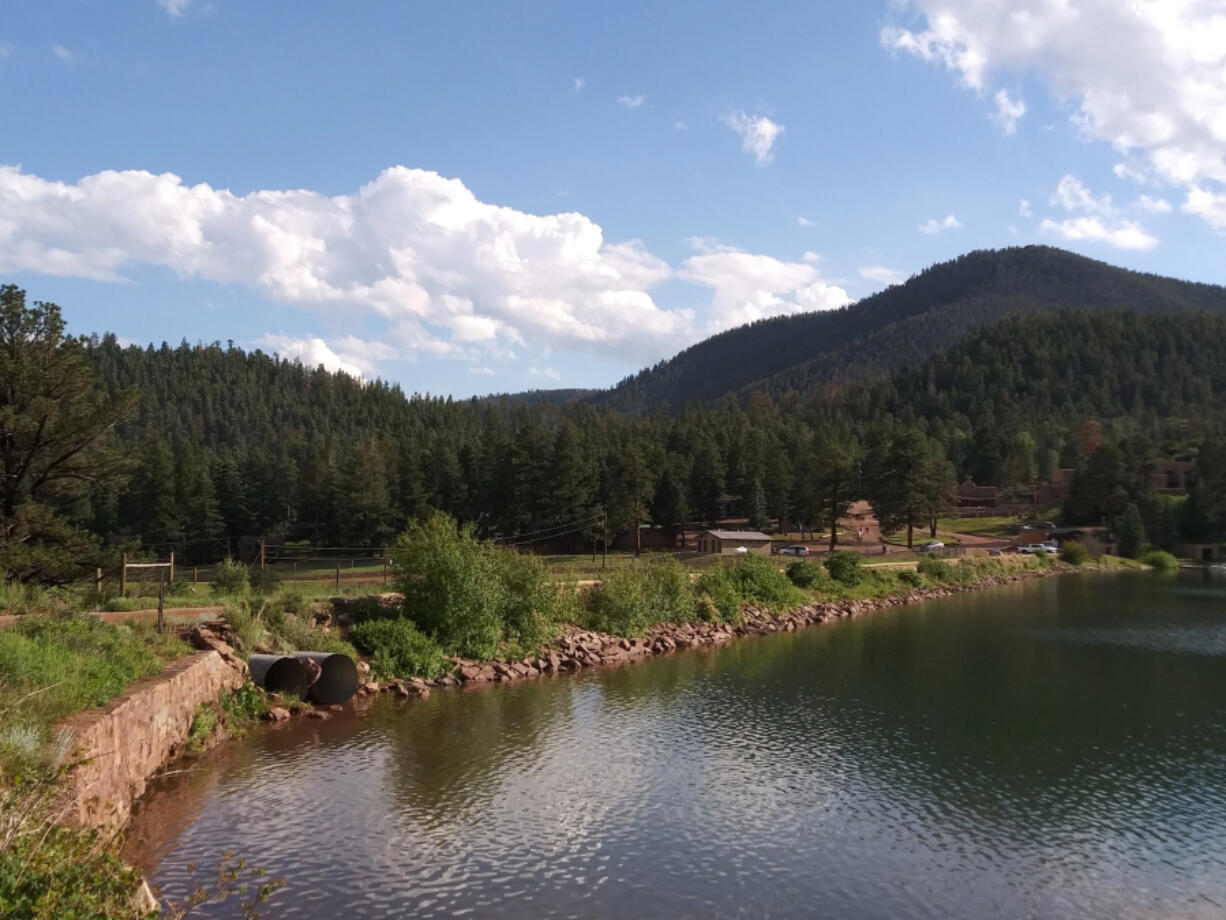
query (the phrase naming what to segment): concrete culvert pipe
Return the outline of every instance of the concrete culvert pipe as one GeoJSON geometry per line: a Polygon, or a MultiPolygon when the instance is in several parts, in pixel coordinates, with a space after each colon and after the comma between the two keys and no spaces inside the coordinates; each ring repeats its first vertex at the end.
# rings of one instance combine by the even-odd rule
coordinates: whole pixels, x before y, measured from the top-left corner
{"type": "Polygon", "coordinates": [[[301,697],[306,693],[309,683],[309,671],[306,665],[295,657],[259,654],[252,654],[248,663],[253,683],[269,692],[292,694],[301,697]]]}
{"type": "Polygon", "coordinates": [[[296,656],[299,661],[304,663],[308,659],[314,661],[320,668],[320,676],[310,687],[307,694],[308,699],[320,705],[331,705],[347,703],[358,690],[359,680],[357,668],[352,659],[345,655],[319,652],[299,652],[296,656]]]}

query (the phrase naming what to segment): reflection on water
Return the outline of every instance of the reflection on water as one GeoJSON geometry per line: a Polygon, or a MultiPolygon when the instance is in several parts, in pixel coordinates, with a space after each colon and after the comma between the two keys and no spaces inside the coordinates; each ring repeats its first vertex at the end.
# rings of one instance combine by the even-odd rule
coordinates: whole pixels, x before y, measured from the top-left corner
{"type": "Polygon", "coordinates": [[[169,777],[149,796],[130,829],[132,856],[173,894],[185,883],[183,865],[214,865],[222,850],[234,850],[291,883],[264,912],[268,917],[534,917],[1195,918],[1224,916],[1226,900],[1226,582],[1144,576],[1056,578],[613,670],[403,703],[383,698],[359,714],[265,730],[229,747],[191,773],[169,777]]]}

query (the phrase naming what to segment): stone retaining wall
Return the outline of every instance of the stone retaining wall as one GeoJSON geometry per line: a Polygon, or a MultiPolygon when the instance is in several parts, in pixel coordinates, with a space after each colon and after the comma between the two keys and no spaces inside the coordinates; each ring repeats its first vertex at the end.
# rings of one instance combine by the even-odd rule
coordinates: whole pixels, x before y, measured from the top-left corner
{"type": "Polygon", "coordinates": [[[159,676],[134,684],[120,697],[106,705],[69,718],[59,726],[72,734],[77,758],[84,761],[69,774],[64,801],[66,823],[100,827],[120,827],[128,820],[133,802],[144,792],[146,783],[160,767],[183,751],[196,710],[202,704],[214,704],[223,691],[235,689],[243,683],[245,670],[212,649],[188,656],[168,666],[159,676]]]}

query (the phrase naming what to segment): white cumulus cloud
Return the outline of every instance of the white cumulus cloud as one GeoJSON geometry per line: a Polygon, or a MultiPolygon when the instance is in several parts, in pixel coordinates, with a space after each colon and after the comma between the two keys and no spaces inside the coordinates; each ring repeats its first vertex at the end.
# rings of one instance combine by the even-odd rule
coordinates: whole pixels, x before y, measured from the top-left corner
{"type": "Polygon", "coordinates": [[[167,11],[171,15],[177,17],[181,16],[191,4],[192,0],[157,0],[157,3],[167,11]]]}
{"type": "MultiPolygon", "coordinates": [[[[1082,216],[1062,220],[1044,219],[1040,225],[1040,231],[1071,241],[1085,241],[1102,242],[1117,248],[1136,250],[1148,250],[1157,245],[1158,240],[1147,232],[1138,222],[1124,219],[1109,194],[1096,195],[1075,176],[1064,175],[1050,199],[1051,205],[1082,216]]],[[[1153,212],[1160,210],[1159,200],[1143,196],[1137,205],[1153,212]]]]}
{"type": "Polygon", "coordinates": [[[572,93],[578,94],[582,92],[586,85],[585,79],[581,77],[574,77],[572,80],[572,93]]]}
{"type": "Polygon", "coordinates": [[[994,100],[996,108],[995,117],[996,122],[1007,135],[1011,135],[1016,132],[1017,124],[1027,111],[1025,103],[1022,99],[1014,99],[1003,89],[995,93],[994,100]]]}
{"type": "Polygon", "coordinates": [[[1068,241],[1087,241],[1102,242],[1117,248],[1135,250],[1148,250],[1157,245],[1157,239],[1145,232],[1139,224],[1131,221],[1120,221],[1111,227],[1099,217],[1086,216],[1058,221],[1044,219],[1040,225],[1040,231],[1068,241]]]}
{"type": "Polygon", "coordinates": [[[816,221],[804,216],[797,216],[797,225],[802,228],[811,228],[816,226],[816,221]]]}
{"type": "Polygon", "coordinates": [[[711,332],[778,315],[831,309],[848,304],[851,300],[845,290],[824,280],[816,267],[810,261],[786,262],[765,255],[753,254],[727,247],[713,247],[700,247],[697,254],[687,259],[678,274],[682,279],[711,288],[714,292],[708,327],[711,332]]]}
{"type": "Polygon", "coordinates": [[[1165,199],[1141,194],[1133,205],[1139,209],[1153,214],[1167,213],[1171,212],[1172,208],[1171,204],[1165,199]]]}
{"type": "Polygon", "coordinates": [[[779,136],[785,133],[785,127],[764,116],[751,116],[743,111],[734,111],[723,116],[723,122],[741,137],[743,151],[753,156],[757,165],[762,166],[769,164],[773,159],[773,147],[779,136]]]}
{"type": "MultiPolygon", "coordinates": [[[[881,31],[884,46],[952,70],[963,85],[981,93],[988,92],[998,76],[1038,76],[1056,100],[1071,106],[1073,123],[1086,137],[1108,143],[1126,158],[1115,169],[1120,177],[1158,180],[1218,195],[1226,184],[1226,0],[900,0],[896,7],[918,14],[921,23],[916,29],[892,24],[881,31]]],[[[1184,208],[1212,223],[1211,211],[1184,208]]]]}
{"type": "Polygon", "coordinates": [[[629,109],[635,109],[640,107],[645,101],[645,95],[621,95],[617,100],[619,104],[629,109]]]}
{"type": "Polygon", "coordinates": [[[74,62],[75,56],[73,52],[61,44],[56,43],[51,46],[52,54],[63,63],[70,64],[74,62]]]}
{"type": "Polygon", "coordinates": [[[298,337],[274,334],[268,334],[257,340],[255,344],[288,360],[297,361],[310,368],[322,366],[331,371],[340,371],[359,378],[376,376],[376,362],[394,357],[394,351],[382,343],[374,342],[362,342],[352,337],[347,337],[340,342],[330,345],[319,337],[298,337]]]}
{"type": "Polygon", "coordinates": [[[239,285],[339,323],[358,320],[383,327],[375,342],[281,334],[263,343],[287,355],[371,377],[378,362],[421,355],[452,358],[481,366],[486,358],[510,359],[520,347],[605,355],[641,364],[664,357],[716,328],[777,313],[823,309],[846,302],[846,292],[825,282],[813,264],[784,262],[715,244],[676,270],[636,240],[607,242],[600,226],[579,212],[536,215],[480,201],[461,181],[423,170],[393,166],[351,194],[327,196],[308,190],[258,190],[241,196],[206,184],[187,185],[177,175],[105,170],[73,183],[47,180],[12,166],[0,166],[0,274],[25,271],[117,283],[139,266],[163,267],[185,278],[239,285]],[[712,291],[706,314],[658,305],[651,290],[677,275],[712,291]]]}
{"type": "Polygon", "coordinates": [[[893,285],[902,283],[906,278],[903,274],[895,270],[881,266],[868,266],[859,269],[859,274],[865,279],[886,285],[893,285]]]}
{"type": "Polygon", "coordinates": [[[1184,212],[1200,216],[1212,227],[1219,230],[1226,230],[1226,194],[1212,192],[1197,186],[1193,186],[1188,191],[1187,198],[1182,208],[1184,212]]]}
{"type": "Polygon", "coordinates": [[[950,213],[943,219],[931,219],[920,225],[917,229],[922,233],[929,235],[939,234],[948,230],[961,228],[962,224],[954,214],[950,213]]]}

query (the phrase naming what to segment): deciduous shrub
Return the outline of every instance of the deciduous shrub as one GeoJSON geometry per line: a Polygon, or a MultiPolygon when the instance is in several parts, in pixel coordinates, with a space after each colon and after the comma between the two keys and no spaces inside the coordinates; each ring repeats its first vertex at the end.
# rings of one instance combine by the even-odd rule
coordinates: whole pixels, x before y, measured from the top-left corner
{"type": "Polygon", "coordinates": [[[830,553],[823,562],[825,566],[833,579],[846,586],[853,587],[859,584],[863,578],[862,556],[856,552],[837,550],[830,553]]]}
{"type": "Polygon", "coordinates": [[[1178,569],[1179,565],[1177,558],[1169,552],[1158,550],[1151,550],[1144,555],[1141,559],[1143,563],[1158,571],[1174,571],[1178,569]]]}
{"type": "Polygon", "coordinates": [[[241,593],[248,586],[249,571],[246,565],[233,559],[227,558],[218,564],[212,583],[214,593],[221,595],[232,595],[241,593]]]}
{"type": "Polygon", "coordinates": [[[916,571],[908,569],[897,571],[897,578],[900,583],[909,587],[919,587],[923,583],[920,574],[916,571]]]}
{"type": "Polygon", "coordinates": [[[933,557],[923,557],[917,564],[916,573],[933,581],[945,583],[953,580],[953,569],[947,562],[933,557]]]}
{"type": "Polygon", "coordinates": [[[260,595],[268,595],[274,593],[280,585],[280,578],[275,571],[270,568],[261,569],[257,568],[248,573],[248,584],[253,592],[260,595]]]}
{"type": "Polygon", "coordinates": [[[446,672],[448,662],[438,644],[406,619],[367,621],[354,627],[350,635],[351,640],[358,649],[372,658],[372,672],[377,679],[421,677],[429,680],[446,672]]]}
{"type": "Polygon", "coordinates": [[[823,573],[820,565],[804,560],[797,560],[790,563],[787,567],[785,573],[789,580],[799,588],[809,588],[822,581],[823,573]]]}
{"type": "Polygon", "coordinates": [[[458,529],[453,519],[443,513],[435,513],[422,522],[412,522],[390,549],[396,586],[403,596],[402,613],[443,647],[462,656],[485,659],[497,656],[503,635],[502,612],[506,606],[503,584],[493,554],[474,538],[470,528],[458,529]]]}
{"type": "Polygon", "coordinates": [[[1061,548],[1059,555],[1060,560],[1068,564],[1076,566],[1080,566],[1086,563],[1091,558],[1089,552],[1085,545],[1077,541],[1067,541],[1061,548]]]}
{"type": "Polygon", "coordinates": [[[502,548],[494,556],[495,569],[503,588],[500,616],[505,638],[526,653],[551,637],[561,604],[560,591],[549,577],[546,567],[539,557],[520,553],[513,549],[502,548]]]}
{"type": "Polygon", "coordinates": [[[384,619],[402,614],[449,653],[482,659],[497,656],[506,642],[516,650],[527,650],[545,640],[571,598],[551,583],[544,566],[537,558],[494,547],[477,540],[469,527],[458,528],[453,518],[437,512],[425,521],[412,523],[390,549],[398,589],[404,597],[400,609],[383,612],[384,619]]]}
{"type": "Polygon", "coordinates": [[[585,622],[591,628],[619,635],[638,635],[651,626],[666,622],[686,622],[697,615],[694,590],[683,567],[671,556],[655,559],[641,559],[627,567],[611,571],[598,586],[589,591],[585,599],[585,622]]]}

